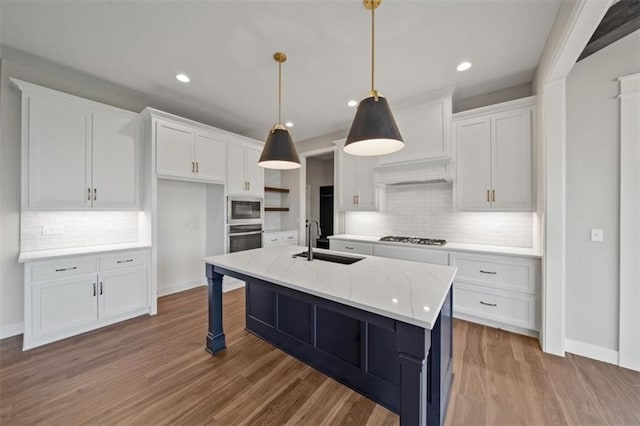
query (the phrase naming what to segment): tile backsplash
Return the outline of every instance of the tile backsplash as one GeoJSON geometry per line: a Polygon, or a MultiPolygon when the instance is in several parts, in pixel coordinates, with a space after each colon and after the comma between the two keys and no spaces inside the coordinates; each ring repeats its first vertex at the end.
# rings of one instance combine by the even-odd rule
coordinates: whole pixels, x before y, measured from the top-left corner
{"type": "Polygon", "coordinates": [[[391,186],[385,188],[384,212],[345,212],[345,232],[349,234],[364,235],[402,235],[444,239],[457,242],[524,247],[532,247],[533,239],[533,213],[527,212],[456,212],[453,208],[452,184],[417,185],[391,186]]]}
{"type": "Polygon", "coordinates": [[[21,251],[78,247],[134,242],[138,241],[138,211],[23,211],[21,215],[21,251]]]}

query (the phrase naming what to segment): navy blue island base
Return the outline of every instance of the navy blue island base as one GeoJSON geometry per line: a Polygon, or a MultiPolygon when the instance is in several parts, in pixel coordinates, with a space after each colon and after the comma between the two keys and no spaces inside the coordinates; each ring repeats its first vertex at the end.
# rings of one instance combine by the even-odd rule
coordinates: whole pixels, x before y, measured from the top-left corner
{"type": "Polygon", "coordinates": [[[222,321],[222,277],[226,275],[246,282],[246,329],[257,336],[399,415],[401,425],[443,425],[453,378],[452,347],[452,295],[450,289],[435,325],[431,330],[352,307],[210,264],[206,264],[208,284],[209,312],[209,328],[206,341],[206,350],[212,354],[218,353],[226,347],[222,321]]]}

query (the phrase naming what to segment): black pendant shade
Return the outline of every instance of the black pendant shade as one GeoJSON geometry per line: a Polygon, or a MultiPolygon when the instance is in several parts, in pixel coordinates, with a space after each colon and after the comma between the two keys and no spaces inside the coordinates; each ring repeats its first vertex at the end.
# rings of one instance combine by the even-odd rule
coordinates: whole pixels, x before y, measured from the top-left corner
{"type": "Polygon", "coordinates": [[[301,167],[299,158],[289,131],[276,125],[269,133],[266,142],[259,160],[258,165],[265,168],[274,169],[293,169],[301,167]]]}
{"type": "Polygon", "coordinates": [[[344,151],[353,155],[364,156],[383,155],[398,151],[404,147],[404,143],[401,136],[387,100],[378,94],[377,99],[373,96],[366,98],[359,103],[358,108],[344,147],[344,151]]]}

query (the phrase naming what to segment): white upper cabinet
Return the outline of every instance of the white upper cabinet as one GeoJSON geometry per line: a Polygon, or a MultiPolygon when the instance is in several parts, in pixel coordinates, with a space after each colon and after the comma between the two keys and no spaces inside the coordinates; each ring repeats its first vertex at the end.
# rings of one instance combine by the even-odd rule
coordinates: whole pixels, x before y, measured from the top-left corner
{"type": "Polygon", "coordinates": [[[140,207],[141,184],[140,179],[141,157],[141,142],[140,125],[136,114],[17,80],[11,80],[22,92],[22,173],[23,177],[22,208],[27,209],[48,209],[65,210],[95,208],[106,209],[136,209],[140,207]]]}
{"type": "Polygon", "coordinates": [[[470,210],[531,211],[533,207],[532,176],[532,160],[533,118],[534,98],[527,98],[514,101],[457,114],[454,121],[454,137],[456,149],[456,161],[457,177],[455,182],[456,206],[458,210],[470,210]]]}
{"type": "Polygon", "coordinates": [[[156,156],[157,160],[156,167],[158,177],[175,178],[185,180],[201,181],[215,183],[225,183],[225,157],[226,141],[214,132],[207,132],[194,127],[166,120],[157,119],[155,122],[156,126],[156,156]]]}
{"type": "Polygon", "coordinates": [[[92,147],[93,155],[93,182],[94,192],[93,207],[105,208],[122,209],[138,206],[141,194],[141,128],[139,120],[133,120],[129,117],[112,114],[96,113],[93,116],[93,143],[92,147]]]}
{"type": "Polygon", "coordinates": [[[338,210],[343,211],[369,211],[378,209],[377,205],[376,188],[373,181],[373,172],[378,159],[377,157],[354,156],[344,152],[343,148],[344,144],[344,140],[334,142],[337,146],[336,154],[337,156],[337,184],[338,210]]]}
{"type": "Polygon", "coordinates": [[[227,181],[227,191],[229,194],[253,196],[262,198],[264,194],[264,169],[257,164],[261,153],[259,150],[240,144],[230,143],[228,147],[228,159],[227,164],[228,168],[227,181]]]}
{"type": "Polygon", "coordinates": [[[428,101],[419,105],[407,108],[394,109],[394,116],[405,145],[403,149],[395,153],[378,157],[378,165],[442,158],[450,156],[450,130],[452,110],[451,95],[447,90],[431,95],[428,101]]]}

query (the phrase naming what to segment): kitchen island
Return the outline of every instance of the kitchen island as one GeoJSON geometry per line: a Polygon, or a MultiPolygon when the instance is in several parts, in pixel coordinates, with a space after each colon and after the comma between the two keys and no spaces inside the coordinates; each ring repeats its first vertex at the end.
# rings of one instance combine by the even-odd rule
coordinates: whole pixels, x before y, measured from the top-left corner
{"type": "MultiPolygon", "coordinates": [[[[213,355],[226,348],[222,319],[222,278],[226,275],[246,282],[246,329],[259,337],[398,414],[402,425],[441,425],[444,420],[453,376],[452,365],[452,300],[451,287],[457,269],[452,267],[370,256],[340,256],[361,259],[349,265],[316,259],[310,262],[304,257],[294,257],[305,249],[297,246],[277,246],[205,258],[208,283],[209,319],[206,349],[213,355]]],[[[315,254],[340,254],[318,249],[315,254]]]]}

